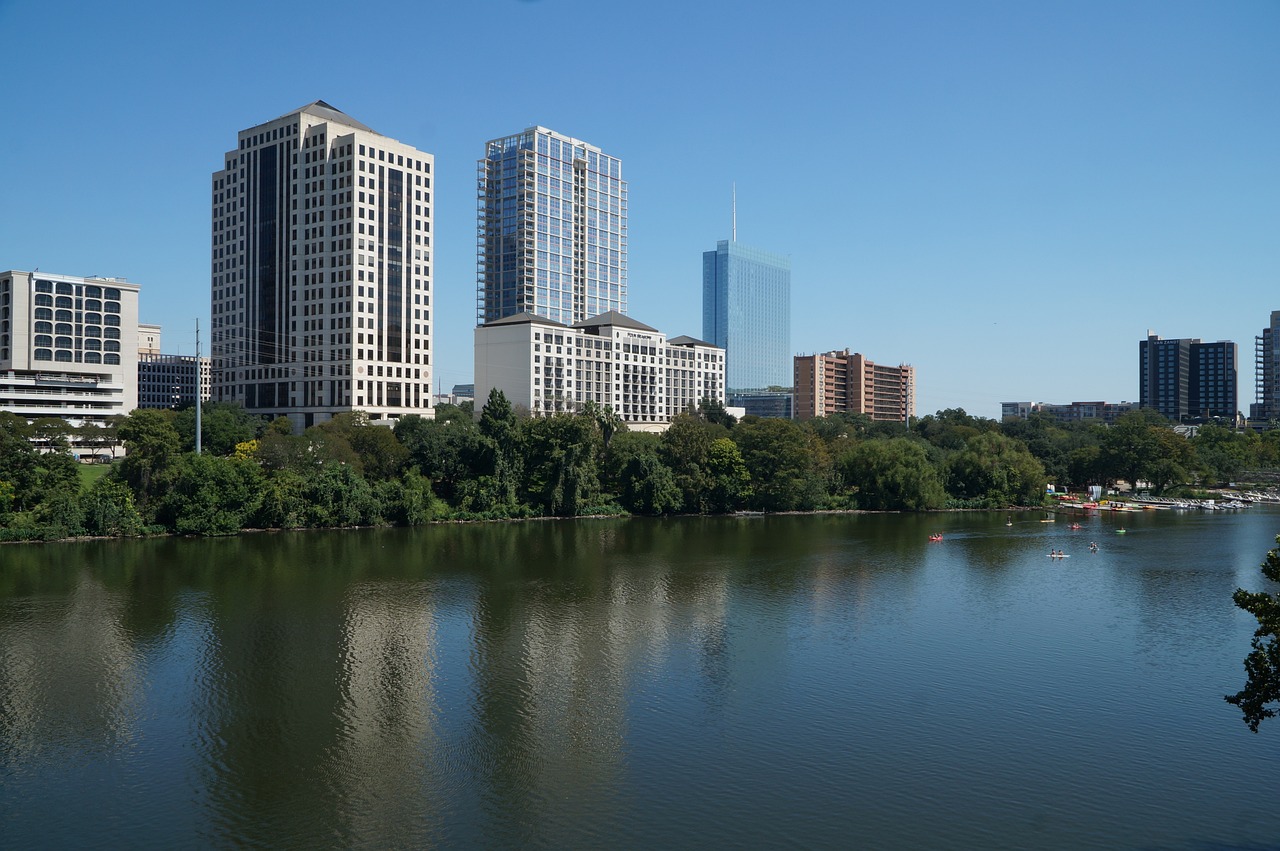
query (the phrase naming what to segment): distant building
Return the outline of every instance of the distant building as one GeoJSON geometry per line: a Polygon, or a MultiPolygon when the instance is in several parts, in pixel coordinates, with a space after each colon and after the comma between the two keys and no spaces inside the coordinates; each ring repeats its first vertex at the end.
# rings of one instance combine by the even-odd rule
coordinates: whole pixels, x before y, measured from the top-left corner
{"type": "Polygon", "coordinates": [[[137,407],[138,389],[137,343],[139,286],[118,278],[81,277],[12,270],[0,272],[0,408],[31,420],[43,417],[60,417],[75,425],[104,425],[107,417],[126,414],[137,407]]]}
{"type": "Polygon", "coordinates": [[[715,250],[703,253],[703,338],[725,350],[727,368],[726,381],[730,389],[744,391],[790,385],[790,299],[791,271],[789,258],[729,241],[719,241],[715,250]]]}
{"type": "Polygon", "coordinates": [[[432,155],[378,133],[323,101],[317,101],[241,132],[212,177],[211,287],[213,391],[215,400],[240,403],[248,412],[270,418],[287,415],[297,431],[352,410],[364,410],[373,421],[413,414],[432,416],[432,155]]]}
{"type": "Polygon", "coordinates": [[[1229,341],[1202,343],[1198,338],[1163,339],[1149,331],[1147,339],[1140,341],[1139,407],[1153,408],[1174,422],[1181,422],[1189,419],[1236,418],[1238,411],[1238,369],[1236,344],[1229,341]]]}
{"type": "Polygon", "coordinates": [[[536,125],[513,135],[489,141],[478,165],[478,207],[477,326],[524,312],[569,325],[609,311],[627,314],[627,184],[622,178],[622,162],[592,145],[536,125]]]}
{"type": "Polygon", "coordinates": [[[1280,348],[1276,345],[1280,340],[1280,310],[1270,312],[1270,325],[1263,328],[1261,334],[1255,338],[1255,400],[1250,409],[1250,419],[1266,422],[1275,419],[1280,419],[1280,348]]]}
{"type": "Polygon", "coordinates": [[[139,408],[172,408],[193,406],[198,400],[203,403],[211,398],[211,358],[168,354],[140,354],[138,364],[139,408]]]}
{"type": "Polygon", "coordinates": [[[862,413],[877,421],[908,422],[915,414],[915,375],[913,366],[904,364],[894,367],[877,364],[847,349],[794,357],[795,418],[802,420],[837,413],[862,413]]]}
{"type": "Polygon", "coordinates": [[[723,350],[694,338],[681,336],[668,339],[664,333],[612,310],[570,326],[526,312],[496,320],[475,328],[475,395],[481,407],[493,388],[500,389],[511,403],[538,415],[580,411],[588,401],[611,409],[632,426],[664,424],[705,398],[725,404],[723,350]]]}
{"type": "Polygon", "coordinates": [[[1061,423],[1078,422],[1096,422],[1109,425],[1114,423],[1117,418],[1138,408],[1138,404],[1131,402],[1110,403],[1098,401],[1096,402],[1074,402],[1067,404],[1060,404],[1025,402],[1002,402],[1002,420],[1011,418],[1026,419],[1037,413],[1046,415],[1061,423]]]}
{"type": "Polygon", "coordinates": [[[474,384],[455,384],[448,393],[440,393],[435,396],[435,401],[437,405],[444,404],[459,405],[465,402],[474,402],[474,384]]]}
{"type": "Polygon", "coordinates": [[[755,416],[765,418],[775,418],[792,419],[794,415],[794,398],[791,389],[773,391],[769,390],[732,392],[728,394],[727,407],[741,408],[744,416],[755,416]]]}
{"type": "Polygon", "coordinates": [[[161,340],[162,326],[158,325],[140,323],[138,327],[138,343],[137,348],[139,355],[161,353],[161,340]]]}

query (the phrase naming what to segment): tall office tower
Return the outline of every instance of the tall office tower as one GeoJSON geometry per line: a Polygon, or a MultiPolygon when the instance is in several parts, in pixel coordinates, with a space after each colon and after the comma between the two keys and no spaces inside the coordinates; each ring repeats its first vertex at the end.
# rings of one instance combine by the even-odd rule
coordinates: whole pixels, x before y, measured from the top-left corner
{"type": "Polygon", "coordinates": [[[252,413],[290,417],[297,431],[345,411],[363,410],[374,420],[412,414],[432,416],[431,371],[431,187],[433,156],[381,135],[324,102],[319,101],[239,133],[237,148],[225,154],[225,168],[212,174],[212,362],[215,401],[237,401],[252,413]]]}
{"type": "Polygon", "coordinates": [[[1153,408],[1177,423],[1190,418],[1235,417],[1237,412],[1237,395],[1238,373],[1236,344],[1229,341],[1206,343],[1190,338],[1165,340],[1149,331],[1147,340],[1140,341],[1140,380],[1139,407],[1153,408]]]}
{"type": "Polygon", "coordinates": [[[1250,418],[1263,421],[1280,418],[1280,348],[1275,345],[1280,336],[1280,311],[1272,311],[1270,315],[1270,325],[1262,329],[1262,333],[1255,338],[1255,399],[1250,411],[1250,418]]]}
{"type": "Polygon", "coordinates": [[[905,363],[895,367],[878,364],[846,348],[842,351],[794,357],[794,417],[801,420],[843,412],[867,414],[872,420],[907,423],[915,414],[915,375],[913,366],[905,363]]]}
{"type": "Polygon", "coordinates": [[[517,134],[487,142],[485,157],[478,161],[477,325],[525,312],[569,325],[611,311],[627,314],[627,183],[622,179],[621,161],[586,143],[536,125],[517,134]]]}
{"type": "Polygon", "coordinates": [[[718,241],[716,250],[703,253],[703,338],[726,351],[726,382],[730,391],[791,386],[792,374],[790,339],[790,259],[731,241],[718,241]]]}

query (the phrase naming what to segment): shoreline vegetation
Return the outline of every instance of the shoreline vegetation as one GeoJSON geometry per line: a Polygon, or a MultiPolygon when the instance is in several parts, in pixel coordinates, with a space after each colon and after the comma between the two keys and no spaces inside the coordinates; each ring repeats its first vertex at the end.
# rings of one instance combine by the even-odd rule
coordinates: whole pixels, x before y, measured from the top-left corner
{"type": "Polygon", "coordinates": [[[875,422],[862,415],[838,414],[802,422],[748,417],[738,422],[713,400],[679,416],[663,434],[632,432],[613,411],[589,404],[579,413],[534,418],[518,412],[495,390],[475,417],[469,406],[440,405],[433,420],[406,416],[391,426],[371,423],[362,412],[344,414],[295,436],[287,419],[265,422],[228,403],[204,404],[201,455],[196,455],[194,410],[139,409],[104,428],[73,429],[61,420],[27,421],[0,411],[0,542],[78,540],[155,535],[221,536],[253,531],[412,526],[434,523],[633,516],[962,511],[1044,509],[1047,484],[1060,491],[1141,481],[1155,494],[1180,494],[1237,480],[1247,472],[1280,470],[1280,429],[1258,435],[1207,424],[1192,439],[1181,436],[1155,411],[1131,412],[1113,425],[1061,424],[1041,415],[1001,423],[952,408],[905,423],[875,422]],[[124,446],[126,455],[109,466],[78,464],[69,448],[124,446]]]}

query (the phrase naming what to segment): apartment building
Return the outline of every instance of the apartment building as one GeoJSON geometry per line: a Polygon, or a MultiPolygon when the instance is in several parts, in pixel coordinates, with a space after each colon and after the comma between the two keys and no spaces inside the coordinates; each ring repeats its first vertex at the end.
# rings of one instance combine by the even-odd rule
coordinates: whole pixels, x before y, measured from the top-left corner
{"type": "Polygon", "coordinates": [[[795,417],[802,420],[842,412],[865,414],[874,420],[894,422],[908,422],[915,414],[915,372],[911,365],[904,364],[894,367],[878,364],[846,348],[842,351],[832,351],[820,354],[795,356],[793,360],[794,376],[795,417]]]}

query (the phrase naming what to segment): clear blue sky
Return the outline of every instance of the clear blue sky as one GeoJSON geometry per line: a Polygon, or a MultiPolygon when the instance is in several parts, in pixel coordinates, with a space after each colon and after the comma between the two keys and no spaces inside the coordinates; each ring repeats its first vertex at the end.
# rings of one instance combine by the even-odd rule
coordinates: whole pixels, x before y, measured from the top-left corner
{"type": "Polygon", "coordinates": [[[1253,341],[1280,300],[1280,2],[801,2],[770,4],[660,0],[639,4],[578,0],[340,3],[329,2],[105,3],[0,0],[3,204],[0,208],[0,267],[125,277],[142,285],[142,320],[163,324],[165,351],[193,352],[195,319],[209,329],[210,176],[241,130],[322,98],[378,131],[436,155],[436,379],[445,386],[471,381],[475,291],[475,164],[485,141],[539,123],[620,156],[630,188],[630,313],[671,334],[701,335],[701,252],[729,236],[731,184],[738,183],[738,240],[792,257],[792,346],[798,354],[848,347],[882,363],[916,365],[920,413],[951,407],[998,418],[1000,401],[1137,400],[1137,342],[1147,334],[1233,340],[1240,345],[1240,407],[1253,400],[1253,341]]]}

